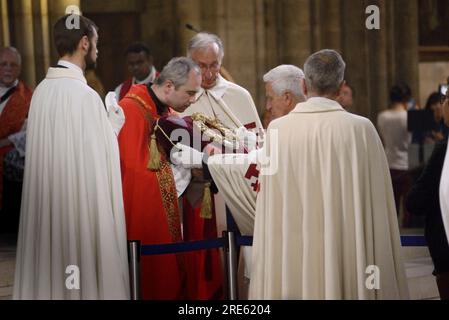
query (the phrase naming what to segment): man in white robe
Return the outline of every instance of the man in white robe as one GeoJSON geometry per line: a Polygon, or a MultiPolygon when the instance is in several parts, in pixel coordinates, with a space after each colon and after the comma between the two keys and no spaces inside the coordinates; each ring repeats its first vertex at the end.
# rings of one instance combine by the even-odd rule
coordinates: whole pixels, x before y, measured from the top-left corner
{"type": "Polygon", "coordinates": [[[381,142],[372,123],[367,119],[348,113],[335,100],[343,83],[345,64],[340,55],[332,50],[323,50],[310,56],[304,66],[305,79],[303,90],[308,98],[307,102],[300,103],[286,116],[276,120],[270,124],[264,148],[270,161],[261,166],[260,191],[257,198],[250,288],[249,299],[399,299],[408,297],[408,290],[401,256],[399,231],[388,167],[381,142]]]}
{"type": "MultiPolygon", "coordinates": [[[[231,129],[245,128],[256,132],[263,127],[253,100],[249,92],[241,86],[226,80],[219,74],[224,56],[224,48],[221,39],[216,35],[204,32],[200,32],[191,39],[188,45],[187,51],[187,55],[195,61],[201,69],[202,73],[202,79],[201,90],[197,95],[197,99],[183,114],[184,116],[196,113],[201,113],[213,118],[217,118],[227,127],[231,129]]],[[[204,187],[204,183],[193,179],[187,190],[185,195],[188,200],[194,207],[198,207],[204,187]]],[[[226,222],[223,198],[219,194],[215,196],[215,205],[218,233],[226,229],[226,222]]]]}
{"type": "Polygon", "coordinates": [[[93,67],[96,61],[98,36],[95,24],[87,18],[72,15],[61,17],[54,26],[55,45],[61,58],[57,67],[49,69],[46,77],[36,89],[32,98],[28,121],[25,170],[13,297],[15,299],[129,299],[129,279],[118,145],[116,135],[124,121],[122,109],[111,110],[110,119],[98,94],[87,85],[83,72],[86,67],[93,67]],[[79,28],[67,28],[74,19],[79,19],[79,28]]]}
{"type": "MultiPolygon", "coordinates": [[[[259,149],[246,154],[221,154],[210,157],[208,161],[208,168],[219,191],[223,196],[242,235],[253,235],[256,204],[256,197],[259,186],[258,178],[260,169],[257,163],[257,159],[263,150],[259,149]]],[[[281,65],[272,69],[262,77],[265,84],[266,102],[266,110],[270,112],[272,120],[279,118],[287,114],[295,107],[297,103],[306,101],[301,88],[301,80],[305,78],[303,71],[298,67],[291,65],[281,65]]],[[[247,299],[251,260],[251,247],[242,247],[239,265],[239,299],[247,299]]]]}

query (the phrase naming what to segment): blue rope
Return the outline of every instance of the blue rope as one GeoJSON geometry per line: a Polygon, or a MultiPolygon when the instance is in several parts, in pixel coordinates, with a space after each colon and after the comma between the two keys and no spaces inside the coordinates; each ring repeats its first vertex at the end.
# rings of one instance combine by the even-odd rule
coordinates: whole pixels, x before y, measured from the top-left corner
{"type": "Polygon", "coordinates": [[[176,253],[209,249],[224,247],[226,244],[225,238],[218,238],[216,239],[208,240],[192,241],[177,243],[164,244],[152,245],[141,245],[141,255],[152,255],[165,254],[176,253]]]}
{"type": "MultiPolygon", "coordinates": [[[[226,239],[222,237],[217,239],[194,241],[176,243],[153,245],[143,245],[141,248],[141,255],[147,255],[170,254],[193,251],[217,248],[226,247],[226,239]]],[[[404,247],[423,246],[427,246],[424,236],[412,235],[401,236],[401,245],[404,247]]],[[[236,236],[236,247],[245,246],[252,246],[253,240],[253,236],[236,236]]]]}
{"type": "Polygon", "coordinates": [[[401,236],[401,245],[404,247],[410,247],[417,246],[415,247],[423,246],[427,246],[427,244],[424,236],[413,235],[410,235],[406,236],[401,236]]]}

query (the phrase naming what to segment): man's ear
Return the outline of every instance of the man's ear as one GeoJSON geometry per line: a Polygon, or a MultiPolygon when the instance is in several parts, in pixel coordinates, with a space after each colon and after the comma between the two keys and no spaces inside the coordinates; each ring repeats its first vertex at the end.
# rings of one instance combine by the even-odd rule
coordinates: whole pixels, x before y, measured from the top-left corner
{"type": "Polygon", "coordinates": [[[344,80],[343,80],[340,85],[337,93],[337,97],[340,96],[344,86],[346,85],[346,81],[344,80]]]}
{"type": "Polygon", "coordinates": [[[301,79],[300,82],[300,83],[302,90],[304,96],[307,97],[308,93],[307,85],[306,84],[305,79],[301,79]]]}
{"type": "Polygon", "coordinates": [[[87,53],[89,51],[90,43],[90,42],[87,36],[83,36],[80,41],[78,47],[78,48],[87,53]]]}
{"type": "Polygon", "coordinates": [[[291,92],[289,91],[287,91],[283,93],[283,98],[287,105],[291,105],[293,102],[293,96],[291,92]]]}
{"type": "Polygon", "coordinates": [[[174,90],[174,85],[172,81],[170,80],[166,80],[164,83],[164,91],[167,95],[168,94],[173,90],[174,90]]]}

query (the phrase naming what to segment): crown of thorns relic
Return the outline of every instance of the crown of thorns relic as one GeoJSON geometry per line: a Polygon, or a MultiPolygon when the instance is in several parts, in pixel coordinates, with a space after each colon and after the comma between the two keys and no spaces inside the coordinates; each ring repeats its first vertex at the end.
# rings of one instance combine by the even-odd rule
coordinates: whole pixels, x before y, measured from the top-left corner
{"type": "Polygon", "coordinates": [[[220,120],[216,118],[212,118],[200,113],[194,113],[191,117],[195,126],[201,133],[203,135],[212,141],[228,148],[239,149],[239,142],[238,138],[233,131],[224,125],[220,120]]]}

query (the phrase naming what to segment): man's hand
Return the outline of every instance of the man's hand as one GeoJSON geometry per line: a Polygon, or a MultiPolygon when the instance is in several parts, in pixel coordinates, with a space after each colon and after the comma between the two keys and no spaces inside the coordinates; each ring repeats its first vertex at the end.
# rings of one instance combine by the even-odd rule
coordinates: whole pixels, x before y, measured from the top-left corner
{"type": "Polygon", "coordinates": [[[115,92],[109,92],[106,96],[105,100],[105,104],[108,116],[108,118],[115,133],[118,137],[118,135],[125,122],[125,116],[123,110],[120,106],[117,101],[115,92]]]}
{"type": "Polygon", "coordinates": [[[196,168],[202,168],[202,163],[204,154],[191,147],[184,145],[178,142],[172,149],[170,157],[172,163],[177,165],[181,165],[185,168],[189,169],[196,168]]]}
{"type": "Polygon", "coordinates": [[[244,127],[240,127],[236,129],[234,129],[234,132],[237,137],[247,150],[248,152],[253,150],[256,148],[257,144],[257,136],[254,132],[250,131],[244,127]]]}

